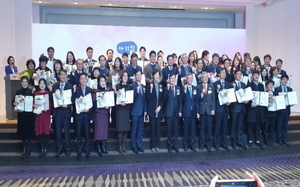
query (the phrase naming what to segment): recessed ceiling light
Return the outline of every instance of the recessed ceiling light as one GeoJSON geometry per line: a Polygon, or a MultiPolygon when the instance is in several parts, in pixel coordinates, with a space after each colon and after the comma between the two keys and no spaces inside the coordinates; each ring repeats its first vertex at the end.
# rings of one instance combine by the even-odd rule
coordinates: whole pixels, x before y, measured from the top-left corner
{"type": "Polygon", "coordinates": [[[79,3],[75,2],[73,3],[76,5],[79,3]]]}
{"type": "Polygon", "coordinates": [[[112,6],[112,4],[108,4],[108,6],[112,6]]]}
{"type": "Polygon", "coordinates": [[[38,1],[38,3],[42,3],[42,1],[38,1]]]}
{"type": "Polygon", "coordinates": [[[142,5],[142,7],[145,7],[145,5],[142,5]]]}
{"type": "Polygon", "coordinates": [[[206,11],[208,8],[209,7],[205,7],[206,11]]]}
{"type": "Polygon", "coordinates": [[[174,6],[174,8],[177,8],[177,6],[174,6]]]}

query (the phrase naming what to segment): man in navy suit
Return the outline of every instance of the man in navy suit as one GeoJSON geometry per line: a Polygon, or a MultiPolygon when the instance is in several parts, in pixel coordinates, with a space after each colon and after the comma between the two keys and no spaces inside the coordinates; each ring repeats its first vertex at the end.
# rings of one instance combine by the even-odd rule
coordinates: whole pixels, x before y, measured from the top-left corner
{"type": "MultiPolygon", "coordinates": [[[[246,147],[243,143],[242,137],[243,135],[244,119],[244,115],[246,112],[246,104],[249,102],[240,103],[236,102],[232,103],[230,106],[231,117],[232,123],[231,132],[232,142],[232,146],[235,151],[236,147],[237,146],[238,146],[244,149],[245,151],[246,147]]],[[[246,86],[242,81],[241,83],[242,71],[240,70],[235,70],[234,74],[235,78],[235,81],[231,83],[231,86],[235,88],[235,92],[236,91],[240,89],[244,89],[247,87],[246,86]]]]}
{"type": "Polygon", "coordinates": [[[179,119],[182,115],[182,102],[180,92],[180,87],[176,86],[176,75],[174,74],[170,74],[169,77],[169,83],[165,89],[164,93],[165,107],[164,114],[166,121],[168,136],[168,152],[171,153],[173,148],[175,150],[174,151],[178,153],[179,152],[178,145],[178,137],[179,119]]]}
{"type": "Polygon", "coordinates": [[[283,61],[281,59],[277,59],[279,60],[276,60],[276,66],[278,69],[280,75],[287,75],[286,71],[281,69],[282,67],[283,61]]]}
{"type": "Polygon", "coordinates": [[[218,54],[216,53],[215,52],[212,56],[212,63],[207,66],[206,69],[207,72],[214,75],[216,77],[219,72],[220,72],[221,68],[222,67],[217,64],[219,64],[219,60],[220,58],[218,54]]]}
{"type": "MultiPolygon", "coordinates": [[[[64,150],[66,151],[66,155],[69,156],[70,154],[71,149],[70,140],[70,129],[72,113],[71,107],[72,103],[68,105],[62,105],[59,107],[53,109],[53,113],[52,114],[55,121],[56,127],[57,144],[58,150],[56,154],[56,157],[58,157],[62,154],[64,150]],[[65,147],[63,144],[62,133],[62,129],[64,129],[65,141],[65,147]]],[[[72,85],[66,82],[67,80],[67,71],[65,70],[60,70],[59,74],[60,82],[58,82],[53,85],[51,94],[55,93],[56,89],[62,91],[66,90],[70,90],[72,93],[72,85]]]]}
{"type": "Polygon", "coordinates": [[[80,74],[84,73],[83,66],[84,68],[84,65],[82,59],[78,59],[76,62],[76,64],[77,70],[73,72],[72,73],[70,77],[69,83],[72,84],[73,87],[75,87],[79,85],[79,78],[80,74]]]}
{"type": "Polygon", "coordinates": [[[182,115],[184,119],[184,139],[183,143],[184,151],[188,151],[188,147],[189,148],[194,152],[196,152],[195,145],[195,127],[196,119],[200,117],[198,109],[198,88],[192,85],[193,79],[192,73],[188,73],[186,77],[187,83],[182,89],[181,93],[182,99],[182,105],[183,107],[182,111],[182,115]]]}
{"type": "MultiPolygon", "coordinates": [[[[282,146],[282,144],[284,144],[289,147],[289,146],[287,143],[287,127],[289,120],[291,112],[291,111],[290,107],[294,105],[289,105],[285,107],[287,108],[286,109],[280,110],[278,111],[277,126],[277,140],[278,144],[282,146]]],[[[281,84],[279,87],[275,88],[275,93],[276,97],[281,92],[285,93],[294,91],[289,87],[287,85],[289,78],[287,75],[282,75],[281,78],[281,84]]]]}
{"type": "MultiPolygon", "coordinates": [[[[263,147],[260,140],[260,132],[262,125],[265,121],[266,109],[266,107],[262,106],[258,106],[259,102],[254,99],[250,100],[247,105],[247,109],[248,135],[248,147],[252,147],[254,141],[253,132],[254,131],[256,141],[256,145],[257,145],[262,149],[263,147]]],[[[259,79],[259,72],[257,71],[253,71],[252,74],[252,79],[254,80],[247,85],[251,87],[252,91],[255,91],[264,92],[264,86],[258,81],[259,79]]]]}
{"type": "Polygon", "coordinates": [[[147,114],[146,97],[145,90],[145,86],[141,84],[142,72],[138,70],[135,74],[135,76],[136,82],[132,85],[132,90],[134,90],[134,101],[132,107],[131,113],[132,121],[132,146],[133,152],[137,154],[139,152],[144,152],[143,146],[143,142],[144,124],[144,118],[147,114]]]}
{"type": "Polygon", "coordinates": [[[133,81],[133,79],[129,77],[133,77],[137,71],[141,71],[142,73],[142,69],[141,67],[137,65],[137,61],[138,57],[136,53],[133,53],[131,56],[131,61],[130,59],[131,64],[128,66],[126,70],[128,71],[129,81],[131,84],[133,81]]]}
{"type": "Polygon", "coordinates": [[[192,68],[187,65],[188,58],[186,53],[185,53],[181,55],[182,63],[183,61],[182,67],[181,65],[178,69],[178,83],[177,85],[181,87],[184,87],[184,85],[182,85],[181,78],[185,77],[189,74],[187,73],[193,73],[192,68]]]}
{"type": "MultiPolygon", "coordinates": [[[[80,109],[76,108],[76,113],[75,117],[76,123],[76,137],[78,150],[77,157],[80,160],[83,149],[85,150],[86,156],[86,157],[90,157],[90,122],[92,114],[92,108],[88,109],[84,109],[84,111],[79,113],[79,115],[77,111],[80,109]],[[82,136],[84,134],[85,141],[83,144],[82,136]]],[[[72,103],[79,102],[78,99],[92,93],[92,89],[90,87],[86,86],[87,80],[87,74],[83,73],[81,73],[79,79],[80,85],[76,88],[73,89],[74,93],[72,96],[72,103]]]]}
{"type": "Polygon", "coordinates": [[[229,149],[227,145],[228,121],[229,109],[229,105],[232,103],[227,103],[221,106],[218,97],[219,92],[223,90],[224,89],[228,89],[232,88],[229,82],[226,81],[226,69],[222,68],[219,73],[220,80],[219,80],[214,83],[216,102],[216,106],[215,123],[214,142],[215,149],[218,151],[220,146],[226,150],[228,151],[229,149]]]}
{"type": "Polygon", "coordinates": [[[178,69],[173,66],[173,61],[174,63],[173,57],[172,55],[168,55],[167,58],[168,67],[167,65],[164,69],[163,67],[162,74],[162,83],[164,87],[168,86],[166,85],[170,83],[169,80],[169,75],[171,74],[175,74],[175,76],[178,72],[178,69]]]}
{"type": "Polygon", "coordinates": [[[198,96],[199,104],[198,109],[199,107],[200,121],[200,150],[203,150],[204,147],[206,147],[208,152],[212,151],[211,150],[212,142],[212,118],[215,114],[215,106],[216,108],[215,101],[215,96],[214,87],[212,84],[208,84],[208,76],[207,72],[203,72],[201,76],[202,82],[202,83],[198,85],[198,89],[200,93],[198,96]]]}

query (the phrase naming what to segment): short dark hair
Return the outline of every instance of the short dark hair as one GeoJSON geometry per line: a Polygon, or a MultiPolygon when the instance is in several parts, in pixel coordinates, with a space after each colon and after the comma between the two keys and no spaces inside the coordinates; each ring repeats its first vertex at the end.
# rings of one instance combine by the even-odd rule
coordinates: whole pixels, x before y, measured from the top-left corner
{"type": "Polygon", "coordinates": [[[174,58],[173,55],[169,55],[168,54],[167,59],[168,62],[169,58],[174,58]]]}
{"type": "Polygon", "coordinates": [[[66,64],[68,61],[68,54],[70,53],[73,57],[72,65],[73,64],[77,63],[76,62],[76,59],[74,53],[72,51],[68,51],[67,53],[66,60],[66,64]]]}
{"type": "Polygon", "coordinates": [[[243,73],[242,72],[240,69],[238,69],[234,71],[234,75],[235,75],[239,72],[243,73]]]}
{"type": "Polygon", "coordinates": [[[35,61],[32,59],[28,59],[26,63],[27,70],[29,65],[29,64],[33,64],[34,66],[34,70],[36,66],[36,65],[35,61]]]}
{"type": "Polygon", "coordinates": [[[161,76],[161,71],[157,69],[156,69],[152,72],[152,76],[153,78],[155,74],[158,73],[159,73],[160,78],[161,76]]]}
{"type": "Polygon", "coordinates": [[[93,52],[93,48],[89,46],[88,48],[87,46],[86,52],[88,52],[88,50],[92,50],[93,52]]]}
{"type": "Polygon", "coordinates": [[[49,52],[51,50],[55,51],[55,49],[51,46],[47,48],[47,52],[49,52]]]}
{"type": "Polygon", "coordinates": [[[279,62],[282,64],[283,64],[283,60],[281,59],[277,59],[276,61],[276,65],[278,61],[279,62]]]}
{"type": "Polygon", "coordinates": [[[106,52],[107,55],[109,51],[113,51],[111,52],[114,53],[113,49],[108,49],[106,52]]]}
{"type": "Polygon", "coordinates": [[[268,54],[264,56],[264,61],[267,57],[268,58],[272,59],[270,54],[268,54]]]}
{"type": "Polygon", "coordinates": [[[150,58],[152,54],[155,54],[156,57],[156,53],[153,49],[151,52],[150,50],[149,56],[150,58]]]}
{"type": "Polygon", "coordinates": [[[280,70],[275,66],[273,67],[272,67],[269,73],[270,73],[270,77],[273,78],[273,73],[277,68],[278,72],[280,70]]]}
{"type": "Polygon", "coordinates": [[[259,71],[255,70],[252,72],[252,76],[254,76],[254,74],[260,75],[259,71]]]}
{"type": "Polygon", "coordinates": [[[94,67],[91,74],[91,79],[96,79],[95,75],[94,77],[94,73],[97,69],[98,70],[100,74],[100,68],[98,67],[94,67]]]}
{"type": "Polygon", "coordinates": [[[79,77],[80,78],[83,74],[86,78],[87,77],[89,76],[84,72],[80,74],[79,77]]]}
{"type": "Polygon", "coordinates": [[[22,76],[21,79],[21,83],[24,79],[28,81],[26,82],[29,82],[29,77],[27,76],[22,76]]]}
{"type": "Polygon", "coordinates": [[[136,53],[132,53],[130,58],[133,59],[131,58],[137,57],[138,59],[138,55],[136,53]]]}
{"type": "Polygon", "coordinates": [[[139,50],[140,52],[143,48],[145,52],[146,50],[147,49],[143,46],[141,46],[139,50]]]}
{"type": "Polygon", "coordinates": [[[67,74],[67,71],[64,69],[63,69],[59,71],[59,75],[61,75],[62,72],[66,74],[67,74]]]}
{"type": "Polygon", "coordinates": [[[48,62],[48,58],[46,56],[42,55],[39,57],[39,63],[44,62],[48,63],[46,62],[48,62]]]}
{"type": "Polygon", "coordinates": [[[177,74],[171,73],[169,74],[169,78],[173,76],[177,76],[175,75],[177,74]]]}
{"type": "Polygon", "coordinates": [[[261,66],[261,61],[259,57],[257,56],[256,55],[253,59],[253,61],[257,61],[259,66],[261,66]]]}
{"type": "Polygon", "coordinates": [[[212,58],[216,57],[220,58],[218,53],[214,53],[212,56],[212,58]]]}
{"type": "Polygon", "coordinates": [[[13,56],[9,56],[7,60],[7,64],[9,64],[10,58],[14,58],[13,59],[15,58],[13,56]]]}
{"type": "Polygon", "coordinates": [[[207,56],[209,53],[209,51],[205,50],[202,52],[202,55],[201,57],[203,60],[204,56],[207,56]]]}
{"type": "Polygon", "coordinates": [[[281,76],[281,81],[283,78],[287,78],[287,80],[289,80],[289,76],[285,74],[281,76]]]}
{"type": "Polygon", "coordinates": [[[127,73],[128,77],[127,83],[129,80],[129,74],[127,70],[122,70],[120,73],[120,81],[122,82],[123,77],[125,73],[127,73]]]}
{"type": "Polygon", "coordinates": [[[142,75],[142,71],[141,70],[137,70],[134,75],[136,75],[139,71],[142,75]]]}
{"type": "Polygon", "coordinates": [[[159,50],[157,54],[158,55],[160,53],[164,54],[165,53],[161,50],[159,50]]]}
{"type": "Polygon", "coordinates": [[[122,59],[125,55],[125,57],[128,57],[128,53],[124,52],[122,55],[122,59]]]}
{"type": "Polygon", "coordinates": [[[177,58],[177,57],[176,53],[174,53],[172,54],[173,58],[177,58]]]}
{"type": "Polygon", "coordinates": [[[226,69],[225,68],[221,68],[219,72],[217,73],[220,74],[222,72],[220,71],[225,71],[226,73],[226,69]]]}
{"type": "Polygon", "coordinates": [[[100,55],[98,58],[98,61],[100,61],[100,58],[103,57],[105,58],[105,62],[106,61],[106,57],[104,55],[100,55]]]}
{"type": "Polygon", "coordinates": [[[265,84],[266,86],[271,83],[274,85],[275,85],[275,83],[272,79],[268,79],[265,84]]]}

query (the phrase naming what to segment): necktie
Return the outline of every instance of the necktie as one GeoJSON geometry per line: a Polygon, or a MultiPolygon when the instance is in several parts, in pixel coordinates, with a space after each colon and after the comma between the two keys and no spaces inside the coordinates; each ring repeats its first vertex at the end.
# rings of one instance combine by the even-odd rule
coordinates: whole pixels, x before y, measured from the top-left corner
{"type": "Polygon", "coordinates": [[[186,66],[184,66],[185,74],[186,76],[188,74],[188,70],[186,66]]]}
{"type": "Polygon", "coordinates": [[[63,91],[64,89],[64,84],[60,84],[60,90],[63,91]]]}
{"type": "Polygon", "coordinates": [[[83,96],[85,96],[85,87],[81,87],[83,96]]]}
{"type": "Polygon", "coordinates": [[[216,66],[213,66],[214,71],[216,74],[216,66]]]}
{"type": "Polygon", "coordinates": [[[221,83],[223,90],[225,87],[225,82],[224,81],[222,82],[221,83]]]}
{"type": "Polygon", "coordinates": [[[173,67],[169,67],[169,70],[172,71],[173,67]]]}
{"type": "Polygon", "coordinates": [[[258,85],[256,83],[255,86],[256,91],[258,91],[258,85]]]}
{"type": "Polygon", "coordinates": [[[143,96],[143,89],[141,84],[139,87],[141,95],[143,96]]]}
{"type": "Polygon", "coordinates": [[[238,89],[240,89],[241,88],[240,83],[239,81],[238,83],[238,89]]]}
{"type": "Polygon", "coordinates": [[[286,86],[284,86],[284,92],[287,92],[286,86]]]}
{"type": "Polygon", "coordinates": [[[171,86],[172,90],[173,97],[175,98],[175,91],[174,86],[171,86]]]}
{"type": "Polygon", "coordinates": [[[205,83],[204,86],[205,94],[207,94],[207,87],[205,83]]]}
{"type": "Polygon", "coordinates": [[[190,98],[192,98],[192,90],[190,85],[189,88],[190,98]]]}

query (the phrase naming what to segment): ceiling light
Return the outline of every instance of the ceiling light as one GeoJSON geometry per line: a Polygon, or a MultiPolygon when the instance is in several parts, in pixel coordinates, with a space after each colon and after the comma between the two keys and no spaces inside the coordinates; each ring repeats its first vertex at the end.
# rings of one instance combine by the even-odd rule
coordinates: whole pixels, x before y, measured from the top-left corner
{"type": "Polygon", "coordinates": [[[38,1],[38,3],[42,3],[42,1],[38,1]]]}
{"type": "Polygon", "coordinates": [[[76,5],[79,3],[75,2],[73,3],[76,5]]]}
{"type": "Polygon", "coordinates": [[[174,6],[174,8],[177,8],[177,6],[174,6]]]}
{"type": "Polygon", "coordinates": [[[206,11],[208,8],[209,7],[205,7],[206,11]]]}
{"type": "Polygon", "coordinates": [[[142,7],[145,7],[145,5],[142,5],[142,7]]]}
{"type": "Polygon", "coordinates": [[[108,6],[112,6],[112,4],[108,4],[108,6]]]}

